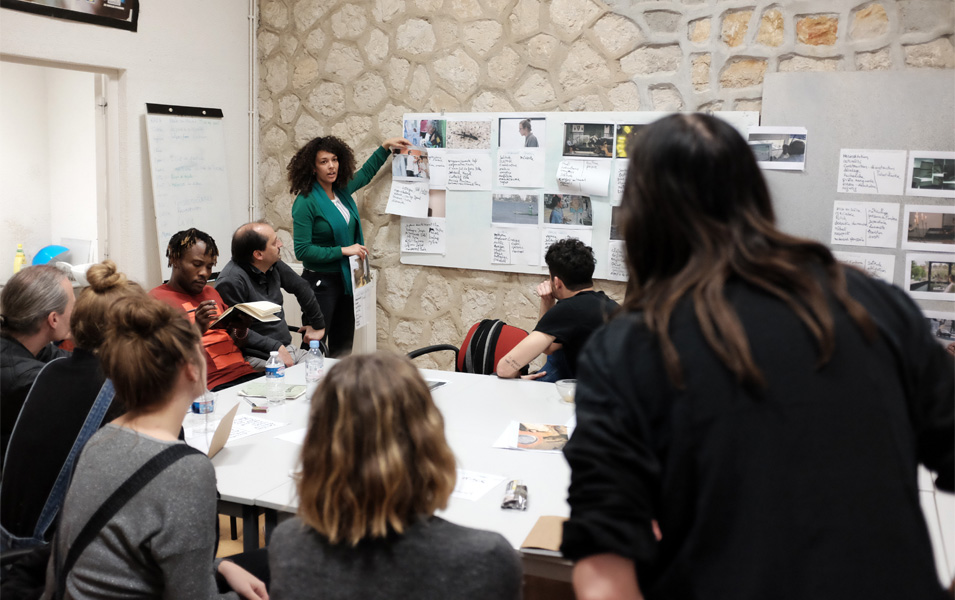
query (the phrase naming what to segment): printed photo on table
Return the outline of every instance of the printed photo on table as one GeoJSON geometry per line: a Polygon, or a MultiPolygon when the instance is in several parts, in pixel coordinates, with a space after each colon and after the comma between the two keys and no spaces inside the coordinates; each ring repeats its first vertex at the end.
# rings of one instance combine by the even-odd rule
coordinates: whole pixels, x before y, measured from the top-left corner
{"type": "Polygon", "coordinates": [[[564,127],[564,135],[562,152],[563,156],[612,158],[614,154],[614,124],[576,123],[566,123],[564,127]]]}
{"type": "Polygon", "coordinates": [[[492,224],[539,225],[539,196],[535,194],[511,193],[494,193],[492,197],[492,224]]]}
{"type": "Polygon", "coordinates": [[[430,179],[430,174],[428,160],[427,150],[419,148],[403,148],[393,150],[392,175],[394,179],[403,180],[430,179]]]}
{"type": "Polygon", "coordinates": [[[928,206],[906,205],[904,220],[906,228],[903,232],[902,247],[917,250],[951,252],[955,247],[955,206],[928,206]]]}
{"type": "Polygon", "coordinates": [[[616,158],[628,158],[627,149],[630,143],[643,125],[639,124],[618,124],[616,127],[615,141],[616,139],[616,158]]]}
{"type": "Polygon", "coordinates": [[[541,148],[545,147],[546,121],[543,117],[519,117],[515,118],[500,118],[498,125],[498,133],[499,147],[504,149],[541,148]]]}
{"type": "Polygon", "coordinates": [[[544,224],[582,226],[593,226],[592,202],[589,196],[565,194],[544,194],[544,224]]]}

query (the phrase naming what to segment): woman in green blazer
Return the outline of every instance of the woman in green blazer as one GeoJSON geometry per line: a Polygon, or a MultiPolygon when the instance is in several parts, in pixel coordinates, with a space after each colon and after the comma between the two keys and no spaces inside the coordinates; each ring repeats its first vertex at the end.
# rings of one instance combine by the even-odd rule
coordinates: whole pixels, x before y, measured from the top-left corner
{"type": "Polygon", "coordinates": [[[317,137],[298,151],[287,167],[291,193],[297,196],[292,208],[294,249],[295,257],[304,264],[303,276],[312,286],[327,324],[326,338],[331,357],[350,353],[354,335],[353,291],[349,274],[349,256],[367,257],[358,209],[352,194],[371,180],[385,162],[391,149],[409,147],[411,142],[402,138],[391,138],[384,141],[357,172],[354,154],[347,144],[335,136],[317,137]]]}

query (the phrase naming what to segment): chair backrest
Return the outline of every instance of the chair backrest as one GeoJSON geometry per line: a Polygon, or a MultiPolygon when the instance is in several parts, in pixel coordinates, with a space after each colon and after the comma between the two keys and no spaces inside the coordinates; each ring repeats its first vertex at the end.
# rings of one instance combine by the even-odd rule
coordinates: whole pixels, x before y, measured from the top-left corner
{"type": "Polygon", "coordinates": [[[498,319],[485,319],[471,327],[462,344],[457,358],[456,371],[490,375],[495,372],[497,363],[522,340],[529,335],[525,330],[509,325],[498,319]]]}

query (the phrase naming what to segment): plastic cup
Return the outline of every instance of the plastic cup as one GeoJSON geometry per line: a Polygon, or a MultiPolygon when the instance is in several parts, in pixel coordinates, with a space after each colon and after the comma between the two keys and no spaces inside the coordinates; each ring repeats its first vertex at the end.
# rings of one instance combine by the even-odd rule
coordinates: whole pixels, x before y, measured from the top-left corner
{"type": "Polygon", "coordinates": [[[562,401],[566,403],[574,403],[575,390],[576,386],[576,379],[563,379],[557,381],[555,384],[562,401]]]}

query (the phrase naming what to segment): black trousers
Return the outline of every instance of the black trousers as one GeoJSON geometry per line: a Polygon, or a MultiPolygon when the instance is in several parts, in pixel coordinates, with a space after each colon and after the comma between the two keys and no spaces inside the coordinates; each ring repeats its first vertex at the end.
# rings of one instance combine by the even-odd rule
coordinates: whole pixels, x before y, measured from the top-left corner
{"type": "Polygon", "coordinates": [[[336,358],[350,354],[352,349],[355,329],[354,308],[353,295],[346,295],[344,283],[340,272],[316,272],[305,269],[302,276],[312,287],[315,297],[319,304],[326,323],[326,333],[325,340],[329,350],[329,357],[336,358]]]}

